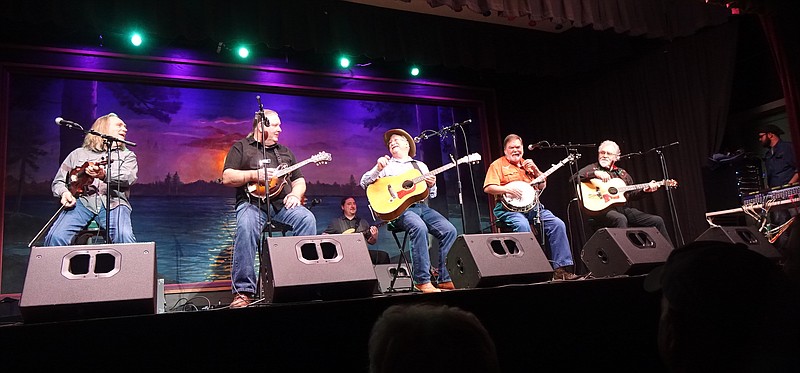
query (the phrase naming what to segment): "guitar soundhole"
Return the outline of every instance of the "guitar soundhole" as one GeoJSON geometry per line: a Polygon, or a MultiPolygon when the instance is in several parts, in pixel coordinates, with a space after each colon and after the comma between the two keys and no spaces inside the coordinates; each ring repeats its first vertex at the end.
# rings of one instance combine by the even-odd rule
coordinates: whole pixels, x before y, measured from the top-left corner
{"type": "Polygon", "coordinates": [[[405,189],[411,189],[414,185],[413,181],[407,180],[403,182],[402,187],[405,189]]]}

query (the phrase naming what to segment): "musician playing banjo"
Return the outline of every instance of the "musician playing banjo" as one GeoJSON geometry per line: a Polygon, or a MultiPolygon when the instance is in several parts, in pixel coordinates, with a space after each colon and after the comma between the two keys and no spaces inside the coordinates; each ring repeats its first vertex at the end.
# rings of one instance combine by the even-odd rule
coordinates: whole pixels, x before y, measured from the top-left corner
{"type": "Polygon", "coordinates": [[[277,142],[282,131],[281,120],[277,112],[267,109],[261,109],[255,113],[252,126],[252,131],[244,138],[234,143],[226,156],[223,168],[222,181],[224,185],[236,188],[236,218],[237,224],[234,242],[231,281],[234,298],[229,307],[234,308],[246,307],[252,302],[256,288],[255,257],[269,211],[271,220],[291,226],[294,236],[305,236],[316,235],[316,219],[312,212],[302,205],[303,196],[306,190],[306,181],[300,168],[295,169],[280,180],[273,178],[281,169],[293,166],[298,163],[293,152],[286,146],[277,142]]]}
{"type": "MultiPolygon", "coordinates": [[[[609,200],[608,196],[604,199],[609,206],[595,214],[599,225],[605,227],[625,228],[630,227],[656,227],[665,238],[671,241],[663,219],[659,216],[646,213],[625,204],[626,200],[642,198],[646,193],[655,192],[664,182],[659,183],[653,180],[648,183],[642,184],[640,188],[622,193],[625,197],[620,199],[621,203],[615,203],[613,198],[609,200]]],[[[606,140],[601,143],[598,148],[598,162],[587,165],[578,171],[580,181],[587,185],[593,184],[602,191],[602,184],[607,183],[631,186],[634,180],[627,171],[617,166],[616,162],[620,156],[620,148],[614,141],[606,140]]],[[[584,195],[584,204],[591,203],[592,199],[584,195]]]]}
{"type": "Polygon", "coordinates": [[[582,278],[570,272],[569,267],[574,264],[564,222],[543,206],[533,194],[541,193],[547,184],[545,179],[529,188],[530,183],[536,180],[539,175],[543,174],[532,160],[523,158],[523,147],[522,138],[515,134],[509,134],[504,141],[504,156],[494,161],[488,168],[484,183],[484,192],[495,196],[496,202],[493,212],[498,222],[510,227],[515,232],[532,232],[531,224],[537,220],[541,220],[543,228],[550,250],[551,263],[554,269],[553,280],[576,280],[582,278]],[[509,200],[524,200],[531,196],[535,202],[518,207],[504,201],[509,200]]]}

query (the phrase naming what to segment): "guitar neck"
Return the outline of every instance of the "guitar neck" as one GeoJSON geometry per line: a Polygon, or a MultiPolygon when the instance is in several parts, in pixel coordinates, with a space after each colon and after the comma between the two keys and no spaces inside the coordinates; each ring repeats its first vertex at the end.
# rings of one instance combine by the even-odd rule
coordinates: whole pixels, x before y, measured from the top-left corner
{"type": "MultiPolygon", "coordinates": [[[[637,190],[643,189],[647,188],[650,184],[651,183],[644,183],[640,184],[636,184],[622,187],[617,187],[618,192],[623,192],[637,190]]],[[[666,183],[663,181],[659,181],[655,183],[659,186],[662,186],[666,183]]]]}
{"type": "Polygon", "coordinates": [[[435,175],[451,168],[462,162],[459,162],[455,163],[451,163],[441,166],[437,168],[412,179],[412,183],[416,184],[422,181],[428,176],[435,175]]]}

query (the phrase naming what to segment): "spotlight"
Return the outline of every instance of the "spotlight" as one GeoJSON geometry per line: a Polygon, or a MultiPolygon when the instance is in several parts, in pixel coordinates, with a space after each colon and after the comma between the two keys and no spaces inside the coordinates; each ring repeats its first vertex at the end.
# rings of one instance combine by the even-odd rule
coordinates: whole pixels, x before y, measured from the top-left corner
{"type": "Polygon", "coordinates": [[[138,33],[136,32],[131,35],[131,39],[130,40],[131,44],[137,47],[141,45],[143,41],[141,35],[138,33]]]}
{"type": "Polygon", "coordinates": [[[349,58],[345,57],[340,57],[339,62],[340,66],[343,68],[347,68],[349,67],[351,62],[350,62],[349,58]]]}
{"type": "Polygon", "coordinates": [[[414,66],[410,69],[410,74],[413,76],[418,76],[420,72],[420,69],[418,67],[414,66]]]}
{"type": "Polygon", "coordinates": [[[241,58],[247,58],[249,55],[250,54],[249,49],[243,46],[238,48],[237,53],[241,58]]]}

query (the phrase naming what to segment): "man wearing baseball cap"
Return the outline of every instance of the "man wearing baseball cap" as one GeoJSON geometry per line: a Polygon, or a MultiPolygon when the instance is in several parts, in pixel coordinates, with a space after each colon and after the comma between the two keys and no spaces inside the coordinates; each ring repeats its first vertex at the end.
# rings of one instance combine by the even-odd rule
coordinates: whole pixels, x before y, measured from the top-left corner
{"type": "MultiPolygon", "coordinates": [[[[446,266],[446,257],[457,236],[457,230],[450,221],[435,210],[429,207],[424,200],[411,205],[392,222],[398,227],[405,230],[410,237],[411,247],[412,276],[416,289],[425,293],[439,292],[443,290],[453,290],[454,286],[446,266]],[[432,285],[430,272],[431,264],[430,255],[428,249],[428,237],[429,233],[439,240],[439,261],[437,265],[439,276],[436,286],[432,285]]],[[[384,141],[391,155],[385,155],[378,158],[375,166],[364,174],[360,181],[360,185],[365,189],[380,178],[400,175],[416,168],[423,176],[431,198],[435,198],[437,193],[436,186],[436,175],[427,175],[430,171],[425,163],[413,159],[416,153],[416,147],[412,137],[404,129],[391,129],[384,134],[384,141]]]]}
{"type": "MultiPolygon", "coordinates": [[[[774,124],[768,124],[759,128],[758,133],[758,138],[762,146],[768,149],[764,156],[764,161],[767,185],[770,188],[779,187],[800,181],[792,143],[784,141],[779,137],[785,132],[774,124]]],[[[769,218],[770,228],[776,230],[791,219],[792,214],[788,209],[775,208],[770,211],[769,218]]],[[[789,239],[792,227],[791,226],[783,232],[774,243],[784,256],[792,254],[786,251],[789,247],[789,239]]]]}

